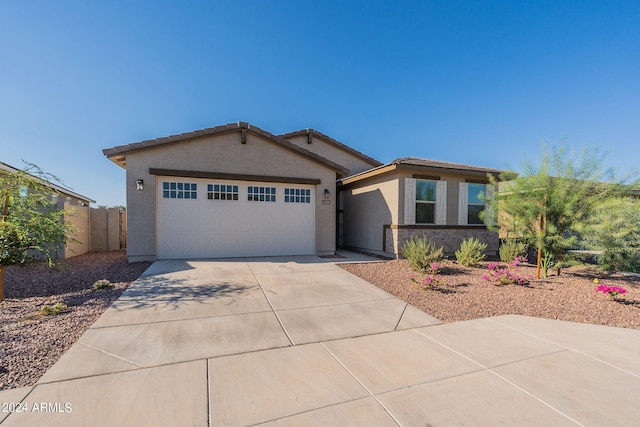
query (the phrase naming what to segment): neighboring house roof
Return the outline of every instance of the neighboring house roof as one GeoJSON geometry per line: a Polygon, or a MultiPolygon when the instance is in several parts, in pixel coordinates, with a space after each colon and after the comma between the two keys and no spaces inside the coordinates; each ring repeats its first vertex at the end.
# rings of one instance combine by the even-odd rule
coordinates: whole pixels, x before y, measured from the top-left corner
{"type": "Polygon", "coordinates": [[[352,155],[370,164],[375,167],[383,165],[377,160],[338,141],[314,129],[303,129],[300,130],[278,135],[280,138],[287,139],[299,136],[312,136],[320,138],[327,143],[352,155]]]}
{"type": "MultiPolygon", "coordinates": [[[[62,194],[73,197],[85,202],[90,203],[96,203],[96,201],[91,199],[87,197],[74,192],[66,188],[61,186],[42,179],[36,176],[29,174],[33,177],[43,182],[43,184],[49,187],[55,191],[62,194]]],[[[21,171],[21,170],[5,163],[0,161],[0,169],[8,172],[13,173],[21,171]]]]}
{"type": "Polygon", "coordinates": [[[427,168],[445,169],[449,170],[462,172],[489,173],[498,175],[505,171],[503,170],[463,164],[411,157],[405,157],[396,159],[389,163],[369,170],[340,179],[341,184],[348,184],[398,169],[427,168]]]}
{"type": "Polygon", "coordinates": [[[120,166],[126,169],[126,155],[130,153],[182,142],[188,141],[207,136],[224,134],[234,132],[249,132],[263,137],[279,146],[307,157],[336,171],[340,176],[344,176],[348,174],[348,169],[310,151],[302,148],[279,136],[277,136],[258,127],[245,122],[237,122],[199,130],[139,142],[107,149],[103,150],[104,155],[120,166]]]}

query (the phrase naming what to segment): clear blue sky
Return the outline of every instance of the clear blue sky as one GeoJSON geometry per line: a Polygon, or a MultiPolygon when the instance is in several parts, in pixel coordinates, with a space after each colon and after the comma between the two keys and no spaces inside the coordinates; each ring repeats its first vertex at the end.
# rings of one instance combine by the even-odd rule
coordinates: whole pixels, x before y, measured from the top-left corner
{"type": "Polygon", "coordinates": [[[274,133],[313,127],[383,162],[409,156],[517,170],[524,157],[536,158],[543,142],[558,144],[564,136],[575,149],[596,146],[609,151],[608,164],[624,171],[636,166],[640,158],[640,2],[619,0],[543,1],[277,1],[91,1],[5,0],[0,2],[0,160],[20,168],[24,159],[61,178],[68,186],[103,205],[125,204],[124,171],[103,156],[101,149],[231,122],[246,121],[274,133]]]}

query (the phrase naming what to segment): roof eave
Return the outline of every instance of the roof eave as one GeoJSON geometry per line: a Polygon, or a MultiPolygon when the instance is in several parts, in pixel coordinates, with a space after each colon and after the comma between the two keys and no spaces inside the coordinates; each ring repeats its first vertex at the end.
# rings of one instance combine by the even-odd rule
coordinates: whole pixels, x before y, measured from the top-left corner
{"type": "Polygon", "coordinates": [[[465,172],[474,172],[487,174],[488,173],[495,175],[501,174],[508,171],[493,168],[489,168],[471,165],[439,161],[417,158],[412,158],[402,158],[396,159],[390,163],[401,166],[403,169],[420,168],[428,168],[450,170],[465,172]]]}
{"type": "Polygon", "coordinates": [[[386,164],[349,176],[343,178],[339,180],[339,184],[346,185],[361,181],[366,179],[387,173],[397,169],[397,165],[393,164],[386,164]]]}
{"type": "Polygon", "coordinates": [[[482,168],[466,167],[462,166],[458,167],[451,165],[422,165],[408,164],[402,163],[397,165],[399,169],[412,170],[426,169],[433,170],[447,170],[454,171],[460,173],[475,173],[499,175],[502,171],[487,168],[487,169],[482,168]]]}

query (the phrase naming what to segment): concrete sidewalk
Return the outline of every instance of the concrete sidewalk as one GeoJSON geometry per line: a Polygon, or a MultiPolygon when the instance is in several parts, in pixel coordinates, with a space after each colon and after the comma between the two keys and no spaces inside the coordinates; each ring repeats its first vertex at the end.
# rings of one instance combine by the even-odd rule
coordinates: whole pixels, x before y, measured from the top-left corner
{"type": "Polygon", "coordinates": [[[0,392],[0,403],[19,403],[24,412],[0,413],[3,427],[48,425],[87,426],[158,425],[162,426],[307,425],[430,425],[437,426],[466,425],[482,426],[505,425],[637,425],[640,414],[640,331],[516,316],[507,316],[444,324],[332,264],[332,260],[313,257],[289,257],[157,262],[105,312],[67,353],[32,387],[0,392]]]}

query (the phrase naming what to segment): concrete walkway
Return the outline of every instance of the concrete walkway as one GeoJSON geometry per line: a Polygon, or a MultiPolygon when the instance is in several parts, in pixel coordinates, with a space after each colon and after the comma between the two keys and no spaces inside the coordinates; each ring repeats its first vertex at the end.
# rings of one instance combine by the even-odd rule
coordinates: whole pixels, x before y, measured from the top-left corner
{"type": "Polygon", "coordinates": [[[0,403],[18,403],[23,412],[0,412],[2,426],[64,425],[69,426],[227,426],[254,425],[295,426],[299,425],[432,426],[472,425],[591,426],[637,425],[640,418],[640,331],[507,315],[446,325],[335,266],[330,259],[308,257],[234,259],[212,261],[164,261],[154,263],[42,378],[37,386],[0,392],[0,403]]]}

